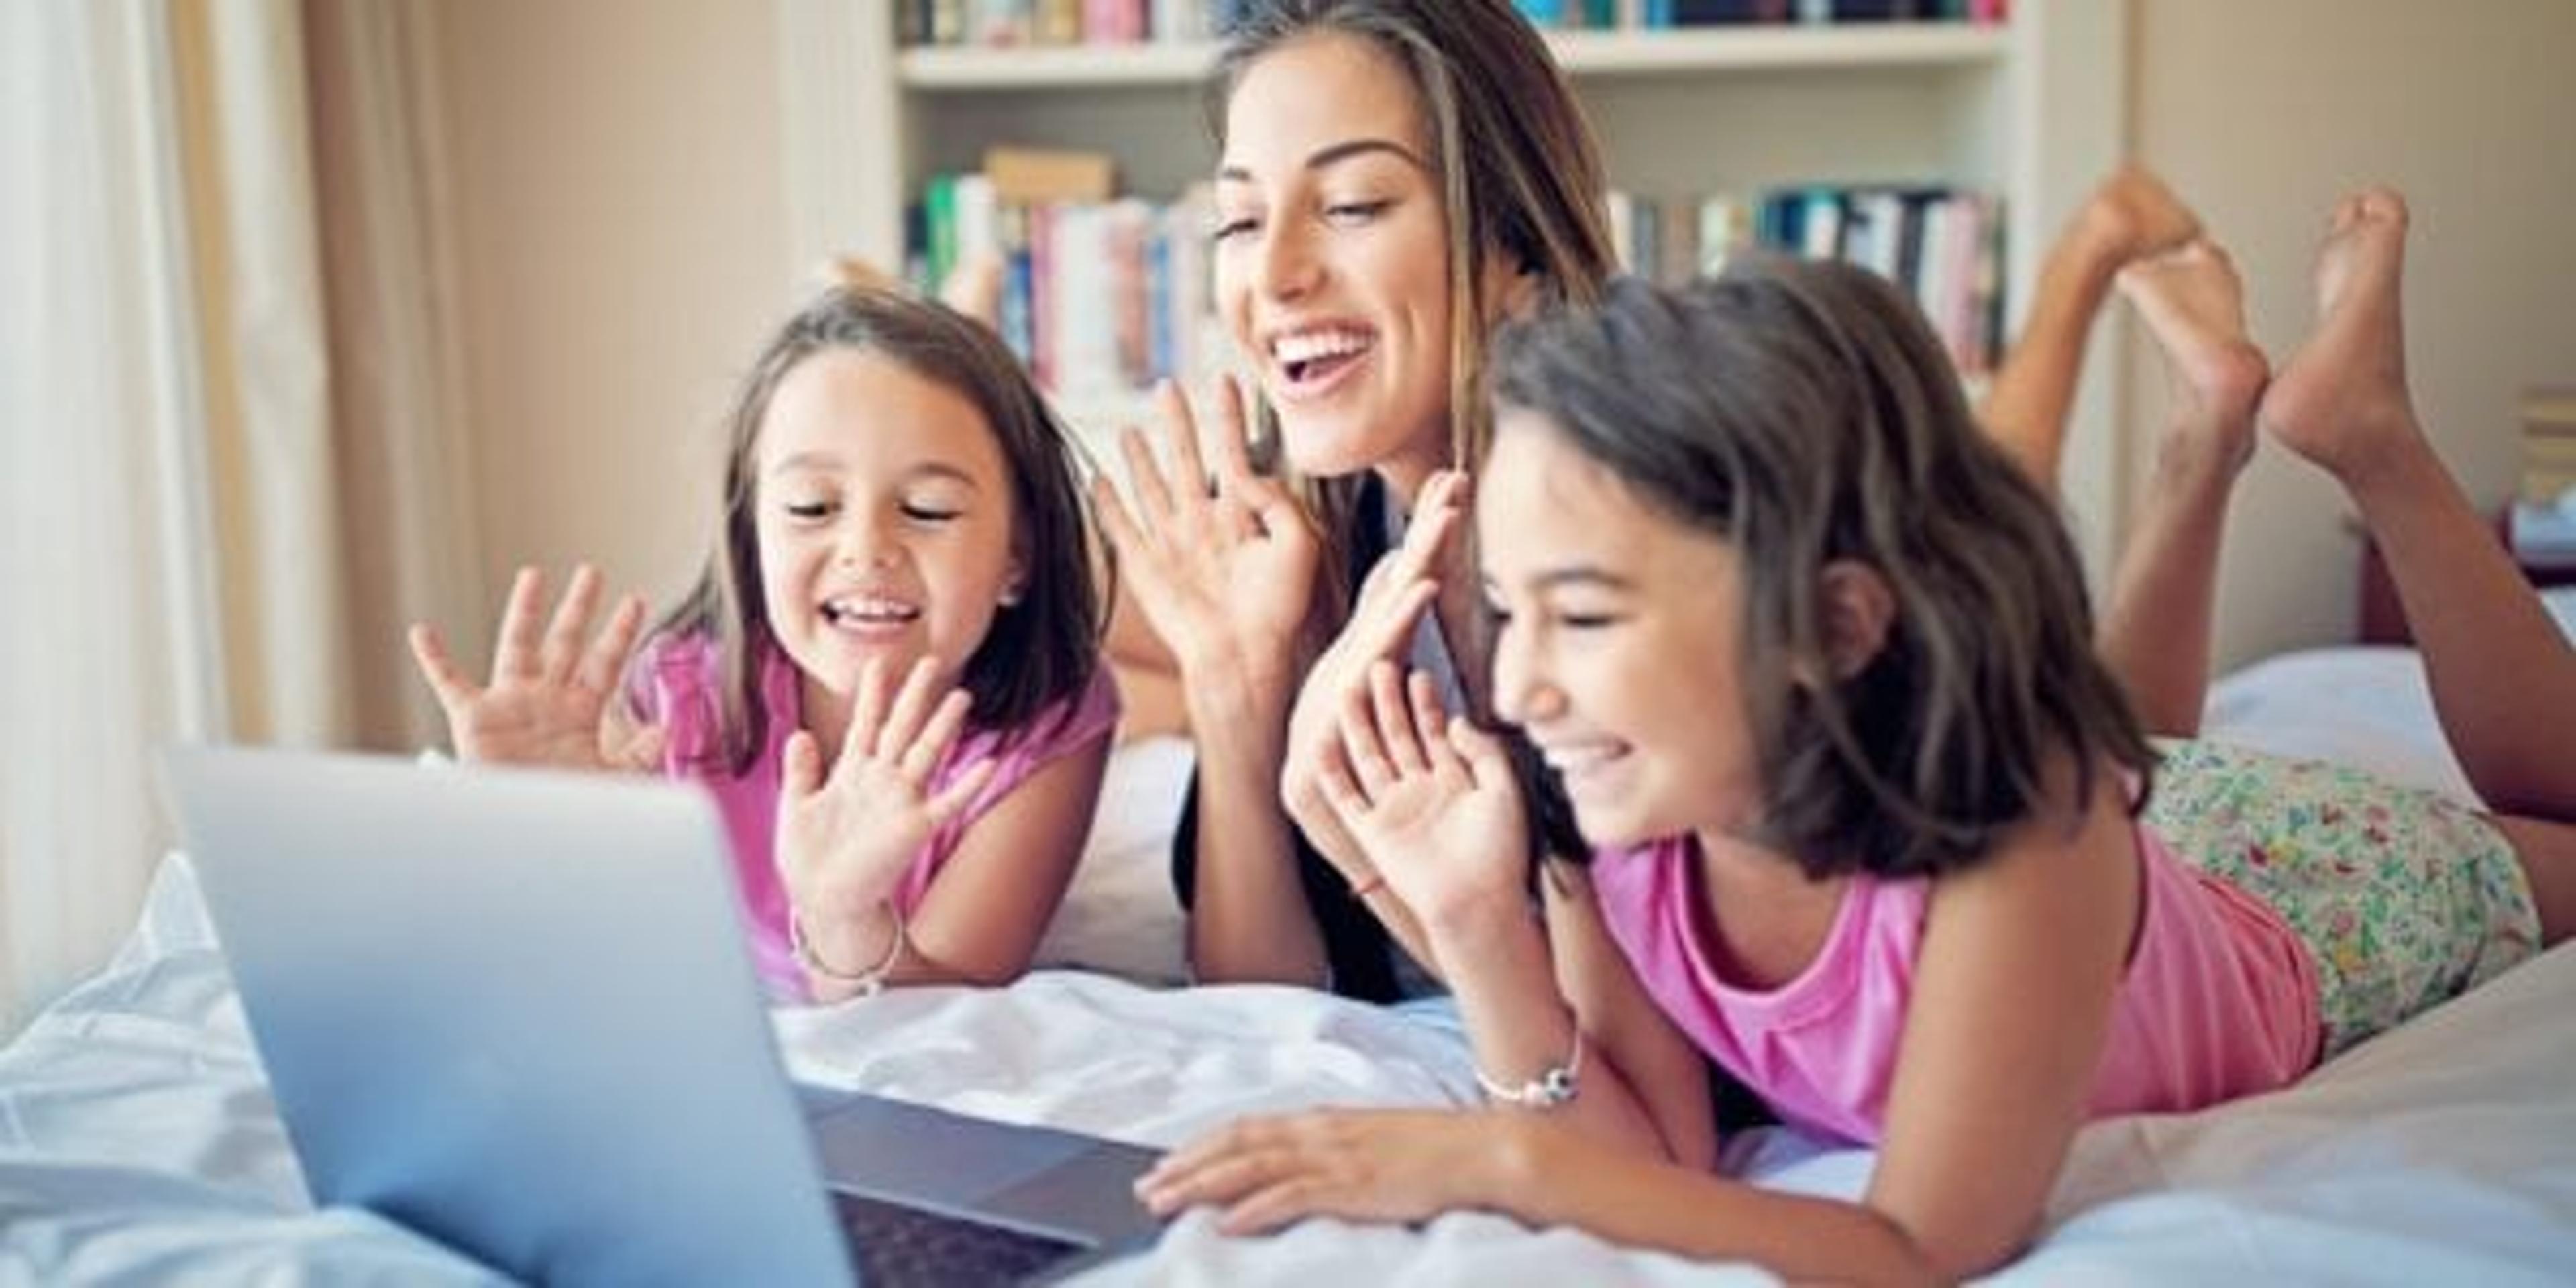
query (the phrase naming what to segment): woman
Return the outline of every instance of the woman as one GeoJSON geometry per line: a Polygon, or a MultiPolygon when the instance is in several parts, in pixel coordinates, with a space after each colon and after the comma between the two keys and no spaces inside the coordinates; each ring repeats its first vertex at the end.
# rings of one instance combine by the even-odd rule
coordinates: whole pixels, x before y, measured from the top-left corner
{"type": "MultiPolygon", "coordinates": [[[[1185,401],[1162,395],[1169,474],[1135,434],[1125,444],[1138,495],[1132,510],[1104,485],[1099,502],[1134,600],[1169,647],[1201,760],[1173,853],[1176,883],[1191,910],[1189,955],[1202,982],[1290,982],[1382,1001],[1436,990],[1436,974],[1411,919],[1323,805],[1319,784],[1343,709],[1364,692],[1370,663],[1397,656],[1444,678],[1449,706],[1484,714],[1482,646],[1474,635],[1472,559],[1450,540],[1462,499],[1454,486],[1424,491],[1435,470],[1479,465],[1491,432],[1480,391],[1489,334],[1508,315],[1548,299],[1592,300],[1615,267],[1602,212],[1603,168],[1580,108],[1543,42],[1505,0],[1281,0],[1233,30],[1208,86],[1218,152],[1215,294],[1228,331],[1259,373],[1258,433],[1231,387],[1220,394],[1211,472],[1185,401]],[[1251,439],[1305,481],[1295,488],[1253,469],[1251,439]],[[1437,595],[1393,593],[1427,567],[1437,595]],[[1360,584],[1390,549],[1388,575],[1360,584]]],[[[2152,179],[2133,172],[2106,183],[2050,253],[2020,343],[1997,377],[1984,422],[2035,477],[2050,481],[2087,329],[2120,264],[2193,235],[2198,223],[2152,179]]],[[[1539,789],[1540,836],[1569,851],[1576,841],[1539,789]]]]}

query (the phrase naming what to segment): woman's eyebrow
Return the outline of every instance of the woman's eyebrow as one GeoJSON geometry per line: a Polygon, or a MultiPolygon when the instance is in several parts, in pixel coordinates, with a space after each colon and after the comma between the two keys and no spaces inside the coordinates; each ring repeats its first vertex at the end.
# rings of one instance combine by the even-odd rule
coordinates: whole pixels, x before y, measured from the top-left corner
{"type": "MultiPolygon", "coordinates": [[[[1337,142],[1320,148],[1307,157],[1303,167],[1310,171],[1324,169],[1361,155],[1380,152],[1390,153],[1418,169],[1428,169],[1427,165],[1408,148],[1393,140],[1371,137],[1365,137],[1337,142]]],[[[1220,166],[1217,177],[1220,182],[1253,182],[1253,176],[1247,168],[1233,165],[1220,166]]]]}

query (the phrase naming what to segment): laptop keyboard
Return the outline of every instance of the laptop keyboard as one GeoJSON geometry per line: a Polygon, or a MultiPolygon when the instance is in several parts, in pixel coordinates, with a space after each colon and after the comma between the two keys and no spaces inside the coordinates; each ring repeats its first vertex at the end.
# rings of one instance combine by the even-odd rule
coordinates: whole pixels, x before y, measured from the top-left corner
{"type": "Polygon", "coordinates": [[[1083,1249],[1080,1244],[834,1190],[832,1194],[864,1281],[873,1284],[973,1288],[1013,1282],[1083,1249]]]}

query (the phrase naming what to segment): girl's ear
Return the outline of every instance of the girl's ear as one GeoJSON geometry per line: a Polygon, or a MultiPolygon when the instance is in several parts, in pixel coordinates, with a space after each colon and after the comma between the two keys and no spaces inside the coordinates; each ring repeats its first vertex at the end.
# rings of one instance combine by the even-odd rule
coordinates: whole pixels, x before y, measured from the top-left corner
{"type": "Polygon", "coordinates": [[[1016,606],[1024,597],[1026,585],[1025,563],[1015,556],[1006,570],[997,602],[1004,608],[1016,606]]]}
{"type": "Polygon", "coordinates": [[[1835,560],[1821,571],[1821,598],[1827,657],[1836,680],[1849,678],[1865,668],[1883,649],[1896,612],[1895,596],[1885,579],[1875,568],[1855,560],[1835,560]]]}

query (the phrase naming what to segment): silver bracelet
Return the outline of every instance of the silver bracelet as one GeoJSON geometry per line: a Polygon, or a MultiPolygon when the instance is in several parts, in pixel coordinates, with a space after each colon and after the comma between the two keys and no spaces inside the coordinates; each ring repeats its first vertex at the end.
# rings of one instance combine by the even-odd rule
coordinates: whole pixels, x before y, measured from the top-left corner
{"type": "Polygon", "coordinates": [[[887,977],[902,958],[908,943],[906,925],[900,910],[889,900],[884,905],[893,924],[893,934],[884,958],[870,969],[859,973],[847,973],[825,962],[813,948],[802,928],[800,915],[791,902],[788,912],[788,929],[792,950],[799,963],[816,974],[839,983],[855,985],[859,996],[874,996],[883,990],[887,977]]]}
{"type": "Polygon", "coordinates": [[[1481,1068],[1474,1070],[1475,1081],[1490,1100],[1538,1109],[1552,1108],[1575,1100],[1578,1092],[1578,1078],[1584,1046],[1582,1034],[1578,1026],[1575,1032],[1571,1053],[1563,1064],[1550,1066],[1516,1089],[1507,1087],[1488,1077],[1481,1068]]]}

